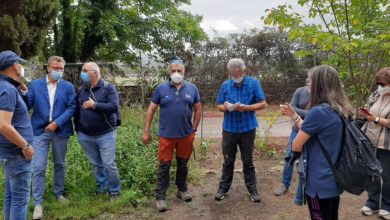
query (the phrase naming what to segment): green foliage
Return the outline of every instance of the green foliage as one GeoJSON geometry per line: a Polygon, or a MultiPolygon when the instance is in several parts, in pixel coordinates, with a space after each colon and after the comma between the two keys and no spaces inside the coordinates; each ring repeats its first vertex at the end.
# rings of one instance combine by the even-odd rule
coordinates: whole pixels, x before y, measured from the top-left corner
{"type": "Polygon", "coordinates": [[[0,39],[0,51],[7,50],[12,50],[23,55],[21,56],[28,58],[35,56],[39,53],[44,39],[50,26],[58,11],[60,6],[58,0],[50,1],[22,0],[14,1],[16,0],[3,0],[1,3],[2,7],[0,7],[0,28],[1,32],[0,39]]]}
{"type": "Polygon", "coordinates": [[[390,58],[389,54],[390,44],[390,5],[389,1],[379,0],[358,1],[352,0],[299,0],[298,3],[302,6],[309,8],[309,18],[321,20],[323,24],[308,24],[303,22],[304,16],[292,11],[292,7],[286,4],[277,7],[267,11],[268,15],[264,19],[264,23],[268,25],[276,25],[282,30],[287,30],[291,41],[305,43],[312,46],[313,50],[308,50],[308,48],[302,48],[296,55],[303,56],[313,55],[316,50],[328,54],[323,63],[329,64],[337,68],[341,74],[347,89],[352,97],[357,103],[362,103],[372,89],[372,77],[380,68],[390,65],[390,58]]]}
{"type": "Polygon", "coordinates": [[[54,25],[52,32],[58,36],[53,38],[48,35],[47,42],[47,46],[54,49],[59,48],[61,53],[67,61],[71,62],[93,60],[116,61],[118,60],[132,64],[138,62],[138,56],[140,51],[146,53],[156,54],[166,60],[176,56],[183,57],[187,52],[185,46],[195,47],[200,41],[206,39],[206,35],[200,27],[201,17],[184,11],[179,9],[181,4],[189,4],[189,0],[181,0],[173,1],[169,0],[133,1],[105,0],[83,0],[79,1],[69,0],[61,0],[62,8],[62,15],[58,17],[59,23],[59,28],[57,32],[54,25]]]}
{"type": "MultiPolygon", "coordinates": [[[[50,151],[50,156],[47,171],[45,200],[43,204],[45,212],[45,219],[85,219],[94,218],[105,213],[114,213],[118,214],[132,212],[133,208],[146,203],[148,197],[153,193],[156,176],[157,156],[157,148],[158,138],[154,138],[151,144],[147,147],[143,145],[140,139],[143,130],[145,111],[138,107],[134,107],[133,109],[122,109],[122,126],[118,129],[116,161],[121,178],[122,189],[120,197],[113,202],[109,202],[109,197],[105,195],[93,196],[96,189],[95,177],[92,172],[92,168],[75,136],[72,137],[69,142],[67,156],[67,171],[65,184],[67,195],[71,202],[68,206],[59,204],[56,200],[53,194],[53,165],[50,151]]],[[[2,171],[0,171],[0,194],[3,195],[4,191],[4,176],[2,171]]],[[[155,135],[157,132],[156,120],[152,127],[155,135]]],[[[29,212],[30,216],[33,211],[33,207],[31,204],[29,212]]],[[[0,203],[4,202],[2,196],[0,196],[0,203]]],[[[0,211],[2,213],[2,205],[0,211]]]]}
{"type": "Polygon", "coordinates": [[[268,151],[269,141],[270,131],[273,125],[275,125],[280,115],[280,111],[267,111],[267,112],[264,118],[262,118],[262,123],[265,123],[265,126],[261,128],[257,129],[256,134],[257,132],[257,139],[255,140],[255,144],[261,152],[267,152],[268,157],[269,156],[276,156],[276,152],[272,151],[274,150],[268,151]]]}

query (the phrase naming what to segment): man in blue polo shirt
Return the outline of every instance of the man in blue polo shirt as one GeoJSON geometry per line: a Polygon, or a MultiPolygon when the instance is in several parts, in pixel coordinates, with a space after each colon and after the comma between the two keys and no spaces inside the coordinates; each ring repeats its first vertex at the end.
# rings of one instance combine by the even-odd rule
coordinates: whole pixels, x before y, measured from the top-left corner
{"type": "Polygon", "coordinates": [[[219,94],[217,98],[218,110],[224,113],[223,130],[222,151],[224,158],[222,173],[218,191],[215,196],[216,201],[224,199],[230,188],[232,183],[235,159],[238,145],[240,149],[245,183],[251,198],[252,202],[260,202],[261,200],[256,187],[256,183],[255,168],[253,164],[253,158],[254,142],[258,123],[256,117],[255,111],[264,109],[266,103],[265,96],[259,81],[256,79],[245,75],[245,62],[241,59],[235,58],[228,61],[227,67],[230,73],[231,79],[224,82],[221,87],[219,94]]]}
{"type": "Polygon", "coordinates": [[[159,123],[159,140],[158,157],[159,163],[156,187],[156,206],[159,212],[164,212],[167,208],[165,199],[170,179],[169,174],[169,170],[173,156],[174,151],[176,150],[177,173],[176,173],[177,197],[187,202],[192,200],[192,196],[187,191],[187,182],[186,182],[188,171],[187,162],[191,155],[193,147],[193,142],[195,137],[195,133],[201,117],[201,106],[199,94],[195,85],[189,82],[183,80],[185,69],[183,62],[180,60],[172,60],[169,66],[170,80],[158,85],[154,92],[146,115],[144,131],[142,139],[143,143],[147,145],[151,140],[150,131],[151,123],[159,104],[160,108],[159,123]]]}
{"type": "Polygon", "coordinates": [[[30,184],[32,168],[31,162],[34,152],[32,145],[33,141],[33,131],[30,121],[27,107],[21,96],[21,92],[27,93],[26,87],[21,85],[19,78],[24,75],[24,70],[21,64],[27,62],[11,51],[4,51],[0,53],[0,165],[4,168],[5,178],[4,219],[16,219],[20,220],[27,219],[27,212],[30,196],[30,184]],[[26,91],[21,91],[23,87],[26,91]]]}

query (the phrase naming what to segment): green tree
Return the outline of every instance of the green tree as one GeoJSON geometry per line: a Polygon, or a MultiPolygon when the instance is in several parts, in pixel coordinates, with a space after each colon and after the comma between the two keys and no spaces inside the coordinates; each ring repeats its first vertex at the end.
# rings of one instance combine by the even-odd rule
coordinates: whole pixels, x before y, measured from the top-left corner
{"type": "MultiPolygon", "coordinates": [[[[138,61],[138,56],[140,52],[153,54],[168,59],[174,56],[180,57],[185,56],[189,48],[196,46],[202,40],[206,40],[206,35],[200,27],[201,17],[189,13],[179,9],[180,4],[189,4],[189,0],[152,0],[148,1],[138,0],[125,1],[115,0],[81,0],[76,3],[72,0],[61,0],[62,6],[62,12],[59,18],[59,30],[58,34],[60,39],[62,51],[61,53],[67,61],[75,62],[75,61],[98,60],[110,61],[119,60],[130,63],[134,63],[138,61]]],[[[49,46],[56,48],[58,43],[54,39],[50,38],[52,42],[49,46]]]]}
{"type": "Polygon", "coordinates": [[[23,56],[27,58],[38,55],[43,44],[42,44],[48,30],[60,7],[59,1],[57,0],[48,1],[38,0],[2,0],[0,10],[0,28],[1,32],[0,37],[0,51],[5,50],[12,50],[23,55],[23,56]]]}
{"type": "Polygon", "coordinates": [[[359,105],[365,99],[373,87],[372,78],[376,71],[384,66],[390,65],[390,25],[390,5],[388,0],[366,0],[362,1],[354,0],[298,0],[298,3],[309,8],[309,18],[319,20],[323,23],[321,24],[310,24],[304,22],[304,16],[292,11],[292,7],[286,4],[270,9],[264,21],[265,24],[272,25],[277,25],[281,30],[285,30],[289,33],[289,38],[294,42],[304,43],[313,46],[309,49],[305,48],[300,49],[297,53],[298,56],[314,56],[319,51],[327,54],[327,59],[323,62],[334,66],[338,69],[342,77],[350,95],[359,105]]]}

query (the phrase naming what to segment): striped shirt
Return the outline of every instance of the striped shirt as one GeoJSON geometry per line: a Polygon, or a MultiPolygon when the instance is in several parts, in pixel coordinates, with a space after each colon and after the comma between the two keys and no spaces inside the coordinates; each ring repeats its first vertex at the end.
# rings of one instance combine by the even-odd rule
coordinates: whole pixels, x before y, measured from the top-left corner
{"type": "MultiPolygon", "coordinates": [[[[240,87],[235,84],[233,80],[228,80],[223,83],[220,90],[217,100],[217,104],[224,104],[224,102],[229,102],[233,104],[238,103],[248,105],[258,103],[265,100],[265,96],[259,81],[253,77],[245,76],[242,84],[240,87]]],[[[224,113],[223,130],[225,131],[235,133],[243,133],[249,131],[258,127],[258,123],[256,117],[255,111],[247,111],[243,112],[233,111],[227,111],[224,113]]]]}

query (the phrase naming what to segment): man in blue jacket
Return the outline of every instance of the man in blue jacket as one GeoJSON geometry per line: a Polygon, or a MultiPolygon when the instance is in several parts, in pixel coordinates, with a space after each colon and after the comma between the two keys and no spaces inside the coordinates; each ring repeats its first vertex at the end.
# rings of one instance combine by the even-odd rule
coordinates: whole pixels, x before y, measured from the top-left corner
{"type": "Polygon", "coordinates": [[[71,119],[73,117],[76,106],[74,86],[69,82],[62,79],[65,63],[64,58],[57,56],[53,56],[48,59],[47,66],[47,75],[41,78],[32,81],[29,85],[27,96],[29,108],[33,109],[31,120],[33,128],[34,134],[35,154],[33,160],[33,175],[32,190],[34,207],[33,219],[41,219],[43,215],[42,205],[43,201],[43,197],[45,190],[46,169],[50,144],[52,145],[53,158],[54,162],[54,193],[59,202],[68,204],[69,200],[64,197],[64,187],[66,167],[65,159],[69,137],[73,135],[73,127],[71,119]]]}
{"type": "Polygon", "coordinates": [[[83,65],[80,77],[84,84],[78,89],[77,104],[77,109],[75,115],[75,124],[79,142],[93,166],[93,171],[96,178],[97,186],[97,194],[103,194],[109,192],[112,200],[119,196],[121,186],[119,174],[115,161],[116,141],[116,129],[118,125],[117,114],[119,106],[119,97],[115,87],[111,84],[101,79],[100,70],[97,64],[93,62],[88,62],[83,65]]]}

